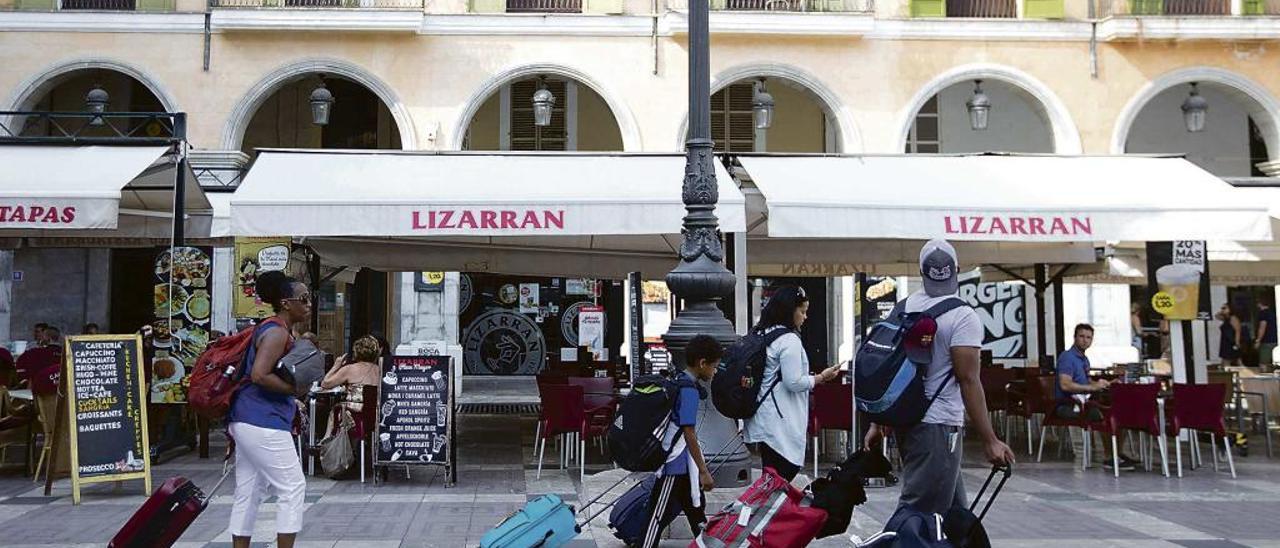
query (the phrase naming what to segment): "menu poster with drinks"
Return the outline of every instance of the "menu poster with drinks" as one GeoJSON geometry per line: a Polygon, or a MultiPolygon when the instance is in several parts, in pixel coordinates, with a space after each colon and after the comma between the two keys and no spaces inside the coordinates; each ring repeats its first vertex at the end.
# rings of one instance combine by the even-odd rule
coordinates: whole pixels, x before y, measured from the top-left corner
{"type": "Polygon", "coordinates": [[[378,401],[378,415],[376,461],[382,465],[452,465],[454,458],[452,396],[450,378],[451,361],[449,356],[412,356],[396,355],[383,365],[378,401]]]}
{"type": "Polygon", "coordinates": [[[88,335],[68,337],[65,346],[71,458],[74,502],[79,502],[79,484],[141,478],[146,480],[145,492],[150,493],[148,438],[146,426],[146,396],[143,383],[141,338],[137,335],[88,335]]]}
{"type": "Polygon", "coordinates": [[[1210,320],[1209,267],[1205,241],[1173,241],[1169,242],[1148,242],[1146,247],[1148,287],[1151,294],[1151,307],[1167,320],[1210,320]]]}

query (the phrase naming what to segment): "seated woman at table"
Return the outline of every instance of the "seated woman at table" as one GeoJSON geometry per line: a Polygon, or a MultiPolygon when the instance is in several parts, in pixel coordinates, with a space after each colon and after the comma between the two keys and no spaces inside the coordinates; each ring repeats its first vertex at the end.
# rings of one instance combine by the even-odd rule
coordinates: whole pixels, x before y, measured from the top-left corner
{"type": "Polygon", "coordinates": [[[321,388],[328,389],[343,386],[346,390],[344,406],[353,412],[360,412],[363,407],[363,386],[378,386],[381,374],[378,362],[381,351],[380,343],[374,337],[366,335],[354,343],[350,360],[346,355],[340,357],[321,382],[321,388]]]}

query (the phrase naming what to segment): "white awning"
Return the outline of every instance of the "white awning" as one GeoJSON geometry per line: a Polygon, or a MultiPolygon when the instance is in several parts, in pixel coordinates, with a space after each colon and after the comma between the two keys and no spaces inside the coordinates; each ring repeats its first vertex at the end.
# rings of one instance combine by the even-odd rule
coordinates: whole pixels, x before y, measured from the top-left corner
{"type": "MultiPolygon", "coordinates": [[[[237,235],[469,237],[631,235],[678,234],[685,211],[680,197],[684,162],[683,155],[563,154],[446,154],[376,151],[261,151],[231,202],[232,232],[237,235]]],[[[744,230],[743,197],[719,166],[720,227],[727,232],[744,230]]]]}
{"type": "MultiPolygon", "coordinates": [[[[113,229],[118,226],[123,189],[137,178],[144,175],[169,150],[165,146],[43,146],[9,145],[0,147],[0,229],[41,230],[113,229]]],[[[132,207],[150,209],[150,204],[135,192],[123,207],[126,211],[132,207]]]]}
{"type": "MultiPolygon", "coordinates": [[[[619,277],[634,270],[658,278],[675,266],[681,243],[683,154],[566,154],[436,153],[389,151],[263,150],[230,200],[231,233],[238,236],[300,236],[330,264],[393,271],[450,270],[531,275],[619,277]]],[[[722,232],[745,231],[744,197],[717,161],[719,204],[716,210],[722,232]]]]}
{"type": "Polygon", "coordinates": [[[1182,159],[1132,156],[1081,157],[984,155],[960,156],[866,156],[740,157],[740,162],[764,196],[767,207],[767,235],[771,238],[844,238],[924,240],[940,236],[957,241],[1042,243],[1054,242],[1156,241],[1181,239],[1255,241],[1272,239],[1271,227],[1266,205],[1241,199],[1229,184],[1182,159]]]}

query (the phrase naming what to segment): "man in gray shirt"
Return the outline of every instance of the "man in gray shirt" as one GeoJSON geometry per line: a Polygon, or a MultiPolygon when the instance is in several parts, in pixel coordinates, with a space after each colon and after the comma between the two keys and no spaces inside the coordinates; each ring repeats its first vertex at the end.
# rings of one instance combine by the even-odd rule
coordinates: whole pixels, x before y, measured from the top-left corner
{"type": "MultiPolygon", "coordinates": [[[[962,456],[966,408],[983,444],[986,459],[993,464],[1012,464],[1015,456],[1008,446],[998,439],[990,423],[980,378],[980,353],[985,331],[977,314],[969,306],[959,306],[936,318],[937,330],[934,336],[931,361],[926,369],[925,395],[938,395],[920,424],[894,430],[903,465],[900,503],[924,512],[944,513],[954,505],[968,506],[960,470],[962,456]]],[[[920,312],[958,294],[958,260],[954,249],[946,240],[935,239],[925,244],[920,254],[919,263],[924,289],[908,296],[905,306],[906,312],[920,312]]],[[[873,424],[864,439],[868,447],[873,447],[881,435],[878,426],[873,424]]]]}

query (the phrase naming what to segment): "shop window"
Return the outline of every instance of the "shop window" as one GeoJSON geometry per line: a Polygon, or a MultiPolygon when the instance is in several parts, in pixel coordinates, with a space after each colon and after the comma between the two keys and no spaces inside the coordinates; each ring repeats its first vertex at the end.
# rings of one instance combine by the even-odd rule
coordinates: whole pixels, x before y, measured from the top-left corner
{"type": "Polygon", "coordinates": [[[909,154],[935,154],[940,152],[941,147],[939,130],[938,95],[935,95],[925,103],[917,114],[908,135],[905,152],[909,154]]]}
{"type": "Polygon", "coordinates": [[[568,112],[577,105],[571,105],[569,86],[565,81],[547,80],[546,86],[556,98],[549,126],[537,126],[534,122],[534,116],[532,99],[539,86],[538,80],[531,79],[512,83],[509,87],[509,150],[520,151],[559,151],[574,150],[569,144],[568,112]]]}
{"type": "Polygon", "coordinates": [[[734,84],[714,94],[711,99],[711,133],[716,152],[755,152],[756,131],[754,125],[753,110],[754,82],[748,81],[734,84]]]}

